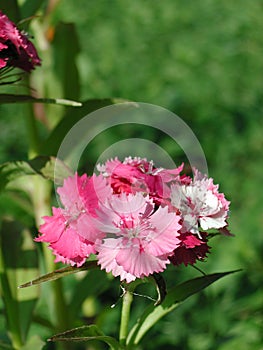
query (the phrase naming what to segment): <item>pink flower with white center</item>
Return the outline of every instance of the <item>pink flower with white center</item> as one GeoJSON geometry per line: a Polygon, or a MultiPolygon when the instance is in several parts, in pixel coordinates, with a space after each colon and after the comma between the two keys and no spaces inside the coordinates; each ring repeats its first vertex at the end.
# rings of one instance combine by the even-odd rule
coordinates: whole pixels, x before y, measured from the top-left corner
{"type": "Polygon", "coordinates": [[[105,238],[97,242],[96,249],[98,252],[98,264],[108,272],[112,272],[113,276],[120,276],[120,280],[125,280],[129,283],[137,278],[141,278],[149,275],[155,272],[160,272],[164,270],[169,261],[168,257],[173,254],[173,250],[179,245],[180,241],[178,238],[181,225],[179,224],[180,216],[172,212],[168,212],[168,207],[159,207],[155,212],[153,201],[147,196],[145,197],[141,192],[134,194],[127,194],[123,193],[119,196],[113,195],[109,198],[105,205],[98,210],[98,217],[95,224],[98,229],[105,234],[105,238]]]}
{"type": "Polygon", "coordinates": [[[104,237],[104,234],[94,227],[93,218],[97,216],[95,212],[99,205],[99,201],[105,199],[111,191],[109,186],[106,186],[106,181],[101,176],[88,178],[85,174],[82,176],[75,175],[64,180],[63,186],[57,189],[59,195],[64,208],[53,208],[53,216],[47,216],[43,217],[45,222],[40,226],[39,231],[42,235],[35,239],[38,242],[45,242],[49,243],[49,247],[56,256],[56,262],[60,261],[64,263],[69,263],[73,265],[81,266],[85,261],[88,256],[92,253],[96,253],[95,246],[95,242],[104,237]]]}
{"type": "Polygon", "coordinates": [[[199,226],[204,230],[213,229],[211,228],[218,229],[225,227],[227,224],[226,220],[228,216],[229,203],[225,198],[223,194],[218,192],[218,186],[213,184],[213,179],[209,178],[196,170],[194,172],[194,179],[190,184],[184,185],[177,183],[171,186],[171,204],[180,211],[183,219],[183,226],[181,232],[190,232],[196,234],[201,238],[199,231],[199,226]]]}

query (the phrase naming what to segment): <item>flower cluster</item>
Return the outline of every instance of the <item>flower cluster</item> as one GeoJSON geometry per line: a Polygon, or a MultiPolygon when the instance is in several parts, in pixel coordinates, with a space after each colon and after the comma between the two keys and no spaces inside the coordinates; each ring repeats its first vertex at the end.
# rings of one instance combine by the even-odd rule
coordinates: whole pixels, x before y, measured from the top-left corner
{"type": "Polygon", "coordinates": [[[28,72],[32,71],[36,65],[40,65],[41,63],[40,59],[34,46],[31,41],[28,40],[27,36],[20,31],[12,21],[10,21],[8,17],[0,11],[0,69],[7,67],[16,67],[28,72]]]}
{"type": "Polygon", "coordinates": [[[99,174],[89,177],[85,174],[81,176],[76,174],[66,179],[62,187],[57,189],[63,208],[53,208],[53,215],[49,217],[44,217],[44,222],[40,227],[40,235],[35,241],[42,242],[47,242],[56,256],[56,261],[81,266],[91,254],[96,254],[98,263],[102,268],[128,282],[164,270],[167,264],[193,264],[198,260],[203,260],[209,251],[207,230],[211,229],[222,230],[227,233],[227,221],[229,205],[223,194],[218,192],[218,186],[213,184],[213,180],[194,169],[193,178],[181,174],[183,165],[173,169],[156,168],[152,162],[145,159],[128,157],[122,162],[116,158],[108,161],[103,165],[98,165],[99,174]]]}

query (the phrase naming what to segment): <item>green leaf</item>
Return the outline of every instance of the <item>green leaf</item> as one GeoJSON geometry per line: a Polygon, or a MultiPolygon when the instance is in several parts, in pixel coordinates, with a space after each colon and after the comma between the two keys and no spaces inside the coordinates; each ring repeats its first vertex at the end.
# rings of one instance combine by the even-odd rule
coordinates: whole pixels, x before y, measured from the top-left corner
{"type": "Polygon", "coordinates": [[[48,154],[56,156],[60,146],[63,140],[66,135],[75,124],[90,113],[106,106],[122,102],[125,100],[117,99],[92,99],[84,102],[80,108],[76,109],[71,108],[67,109],[66,113],[62,119],[51,133],[47,140],[43,144],[41,149],[41,153],[46,153],[48,150],[48,154]]]}
{"type": "Polygon", "coordinates": [[[9,162],[5,163],[0,166],[0,192],[6,187],[8,183],[17,179],[22,176],[30,175],[34,175],[38,174],[49,180],[54,180],[54,170],[56,165],[56,184],[62,184],[64,179],[69,176],[72,176],[73,174],[69,168],[61,161],[53,157],[44,156],[40,156],[28,161],[17,161],[9,162]]]}
{"type": "Polygon", "coordinates": [[[78,41],[78,35],[74,23],[63,23],[61,22],[56,25],[55,31],[55,35],[53,41],[53,52],[54,68],[54,72],[58,79],[60,83],[63,90],[61,95],[74,100],[79,99],[80,91],[80,86],[78,70],[76,64],[76,59],[80,49],[78,41]]]}
{"type": "Polygon", "coordinates": [[[28,95],[5,94],[4,94],[0,94],[0,104],[7,103],[39,103],[54,104],[68,106],[74,107],[78,107],[82,106],[82,103],[70,100],[65,99],[51,98],[36,98],[32,96],[28,95]]]}
{"type": "Polygon", "coordinates": [[[204,276],[189,280],[183,283],[176,286],[169,291],[165,299],[162,304],[157,306],[151,305],[147,308],[130,332],[128,336],[128,342],[129,346],[138,344],[147,331],[160,319],[175,309],[181,303],[190,296],[200,291],[219,279],[225,276],[241,270],[232,271],[221,273],[216,273],[204,276]]]}
{"type": "Polygon", "coordinates": [[[39,277],[33,280],[23,284],[18,287],[20,288],[24,288],[40,284],[44,282],[51,281],[58,279],[65,276],[80,272],[80,271],[84,271],[93,269],[98,268],[97,261],[89,261],[85,263],[80,267],[78,267],[70,266],[56,270],[52,272],[39,277]]]}
{"type": "Polygon", "coordinates": [[[87,341],[96,340],[101,341],[108,344],[113,350],[118,350],[122,349],[121,345],[119,344],[117,340],[109,336],[105,336],[99,328],[95,325],[91,325],[87,326],[84,326],[80,327],[61,333],[55,335],[49,339],[47,340],[52,341],[87,341]]]}

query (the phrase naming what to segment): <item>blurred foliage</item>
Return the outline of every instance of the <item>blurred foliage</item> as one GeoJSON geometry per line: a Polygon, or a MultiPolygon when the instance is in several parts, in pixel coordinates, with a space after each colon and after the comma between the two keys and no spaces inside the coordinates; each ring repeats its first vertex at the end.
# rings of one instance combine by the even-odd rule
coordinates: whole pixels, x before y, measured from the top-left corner
{"type": "MultiPolygon", "coordinates": [[[[263,92],[262,88],[263,54],[263,4],[261,0],[247,1],[208,0],[198,1],[190,0],[138,1],[74,0],[40,1],[31,0],[19,1],[20,13],[12,4],[17,2],[0,0],[0,7],[15,21],[36,14],[40,17],[33,18],[28,29],[33,36],[42,58],[42,66],[33,73],[29,84],[36,89],[37,97],[69,98],[84,101],[91,98],[119,98],[156,104],[173,111],[185,121],[197,136],[205,152],[209,166],[209,173],[231,201],[230,227],[235,237],[216,237],[211,241],[212,251],[207,262],[197,266],[208,272],[212,272],[243,268],[243,273],[218,282],[206,291],[192,297],[175,312],[169,315],[146,335],[141,349],[229,350],[234,348],[256,350],[263,349],[263,291],[262,272],[263,268],[262,213],[263,192],[261,188],[262,177],[263,123],[263,92]]],[[[118,282],[110,280],[102,271],[98,277],[105,285],[98,293],[92,281],[92,286],[98,295],[97,299],[87,292],[90,288],[88,276],[64,278],[68,308],[76,295],[85,302],[74,309],[74,325],[96,321],[108,335],[114,335],[118,327],[119,304],[112,310],[109,306],[118,300],[118,282]],[[81,280],[82,292],[78,287],[81,280]]],[[[25,117],[29,106],[15,105],[0,105],[0,162],[18,159],[27,160],[28,137],[25,117]]],[[[18,192],[4,192],[0,198],[0,209],[5,219],[30,223],[32,235],[37,234],[32,222],[32,213],[27,209],[29,198],[18,197],[18,192]]],[[[38,120],[39,133],[44,145],[50,130],[58,124],[65,112],[65,106],[36,105],[34,110],[38,120]]],[[[29,330],[29,335],[40,334],[43,339],[52,336],[51,326],[48,321],[53,311],[47,295],[39,300],[35,314],[36,321],[29,330]]],[[[107,132],[103,143],[101,137],[91,145],[88,155],[90,164],[94,164],[101,149],[121,138],[127,132],[121,129],[107,132]]],[[[165,148],[173,158],[182,157],[174,148],[173,142],[152,130],[146,129],[144,134],[140,129],[138,137],[145,137],[165,148]]],[[[164,274],[171,285],[199,274],[194,269],[181,267],[176,269],[171,266],[164,274]]],[[[29,90],[25,81],[10,87],[0,86],[0,92],[16,93],[29,90]]],[[[151,302],[145,298],[136,296],[133,312],[134,321],[144,306],[151,302]]],[[[151,295],[152,289],[141,285],[141,294],[151,295]]],[[[138,136],[138,131],[129,130],[128,137],[138,136]]],[[[95,345],[85,349],[103,349],[101,345],[95,345]]],[[[6,340],[5,332],[1,331],[0,340],[6,340]]],[[[0,327],[5,324],[0,314],[0,327]]],[[[84,349],[81,343],[76,349],[84,349]]],[[[53,349],[51,344],[44,349],[53,349]]]]}

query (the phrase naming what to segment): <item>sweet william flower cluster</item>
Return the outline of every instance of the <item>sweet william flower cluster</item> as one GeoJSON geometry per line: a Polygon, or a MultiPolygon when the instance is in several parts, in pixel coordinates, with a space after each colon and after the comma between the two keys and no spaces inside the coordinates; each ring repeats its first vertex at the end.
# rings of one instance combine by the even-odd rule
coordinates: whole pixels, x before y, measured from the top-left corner
{"type": "Polygon", "coordinates": [[[182,174],[183,165],[173,169],[156,168],[152,162],[145,159],[128,157],[122,162],[116,158],[98,166],[99,175],[93,174],[90,178],[85,174],[81,176],[77,174],[64,180],[63,186],[57,189],[63,208],[53,208],[53,215],[44,217],[44,221],[39,230],[41,235],[34,240],[41,242],[47,242],[55,255],[56,261],[74,265],[81,266],[91,254],[96,254],[98,263],[101,268],[127,282],[150,275],[155,272],[162,272],[170,262],[175,265],[183,264],[193,264],[198,260],[203,260],[209,251],[207,230],[214,229],[228,234],[227,223],[229,203],[225,198],[224,194],[218,192],[218,185],[213,185],[213,180],[194,169],[193,178],[182,174]]]}

